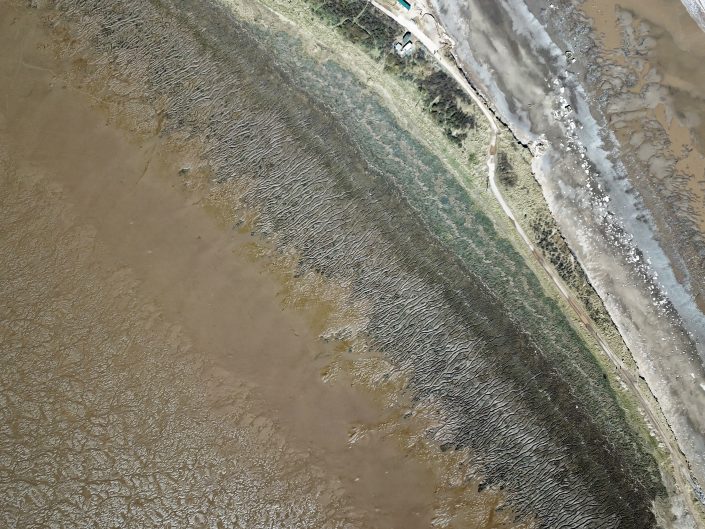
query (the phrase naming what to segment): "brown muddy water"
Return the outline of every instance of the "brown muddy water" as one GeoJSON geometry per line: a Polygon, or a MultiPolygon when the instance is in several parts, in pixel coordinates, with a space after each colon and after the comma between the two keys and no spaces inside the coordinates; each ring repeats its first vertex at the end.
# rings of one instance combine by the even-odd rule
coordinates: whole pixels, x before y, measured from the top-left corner
{"type": "MultiPolygon", "coordinates": [[[[692,240],[693,236],[681,229],[667,229],[670,223],[688,218],[701,235],[705,232],[705,114],[702,88],[705,84],[705,70],[701,67],[705,54],[705,34],[692,19],[680,2],[674,0],[620,1],[590,0],[581,6],[592,19],[595,31],[600,38],[606,60],[615,62],[614,78],[631,78],[628,87],[610,106],[611,120],[626,152],[633,153],[635,161],[643,165],[642,177],[635,182],[660,226],[666,243],[678,244],[678,238],[692,240]]],[[[691,271],[695,299],[702,311],[705,306],[705,298],[701,291],[699,273],[691,271]]],[[[675,268],[681,279],[685,273],[675,268]]],[[[682,252],[687,257],[689,252],[685,248],[682,252]]]]}
{"type": "MultiPolygon", "coordinates": [[[[499,491],[477,492],[478,482],[466,480],[461,456],[435,452],[425,442],[424,429],[431,419],[406,418],[401,381],[371,388],[349,375],[345,366],[356,361],[317,337],[326,306],[309,303],[304,310],[282,302],[290,288],[268,259],[254,256],[252,237],[223,224],[202,176],[183,170],[194,164],[187,147],[164,143],[154,134],[129,134],[100,95],[68,79],[84,59],[59,57],[37,13],[4,1],[0,6],[0,472],[1,527],[95,526],[100,527],[510,527],[513,516],[503,509],[499,491]]],[[[370,380],[385,370],[382,360],[364,358],[370,380]]]]}

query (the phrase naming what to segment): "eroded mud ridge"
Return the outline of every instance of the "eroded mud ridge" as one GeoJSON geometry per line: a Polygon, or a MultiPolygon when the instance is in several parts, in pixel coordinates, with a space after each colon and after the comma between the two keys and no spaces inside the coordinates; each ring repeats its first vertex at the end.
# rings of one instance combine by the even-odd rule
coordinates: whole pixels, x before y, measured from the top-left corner
{"type": "Polygon", "coordinates": [[[349,132],[309,96],[295,89],[291,73],[274,67],[272,52],[261,44],[261,36],[221,6],[204,1],[56,1],[57,11],[46,11],[53,23],[68,27],[73,51],[82,47],[95,57],[98,73],[128,81],[152,108],[161,125],[160,134],[202,140],[203,158],[210,165],[215,182],[237,187],[242,207],[257,214],[255,230],[269,237],[281,252],[298,256],[297,276],[315,274],[345,288],[349,295],[340,304],[353,307],[363,315],[362,324],[332,330],[333,337],[352,340],[382,352],[410,377],[410,389],[419,401],[435,401],[445,415],[433,435],[443,449],[466,449],[477,473],[486,477],[487,486],[504,487],[520,513],[536,515],[542,527],[650,527],[656,524],[651,505],[661,490],[654,463],[629,429],[601,371],[557,310],[537,292],[536,282],[519,262],[519,258],[482,215],[468,213],[461,223],[472,235],[474,258],[459,258],[449,242],[441,243],[421,207],[423,200],[413,197],[401,181],[372,165],[351,140],[349,132]],[[524,305],[512,301],[529,295],[524,305]]]}

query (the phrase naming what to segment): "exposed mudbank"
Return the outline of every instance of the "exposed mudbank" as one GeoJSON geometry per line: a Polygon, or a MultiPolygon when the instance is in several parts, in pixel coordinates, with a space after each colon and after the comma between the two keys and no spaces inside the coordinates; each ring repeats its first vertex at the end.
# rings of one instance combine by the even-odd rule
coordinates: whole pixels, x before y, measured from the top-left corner
{"type": "MultiPolygon", "coordinates": [[[[703,291],[703,232],[697,221],[699,193],[687,199],[684,187],[672,182],[661,184],[666,174],[677,176],[676,159],[663,150],[669,146],[668,137],[651,127],[652,136],[634,136],[632,146],[619,141],[620,120],[645,120],[639,109],[649,107],[648,95],[629,92],[637,79],[614,75],[629,70],[601,52],[588,20],[572,2],[553,2],[550,7],[543,3],[514,0],[493,3],[434,0],[441,21],[457,43],[457,54],[471,76],[522,142],[542,142],[544,147],[532,165],[557,222],[620,330],[671,425],[698,479],[705,482],[705,385],[705,318],[697,304],[703,291]],[[651,161],[645,164],[632,154],[639,147],[641,159],[651,161]],[[649,192],[648,185],[661,188],[657,193],[649,192]]],[[[649,32],[648,26],[636,24],[631,17],[623,30],[625,55],[630,56],[632,47],[647,46],[653,56],[659,46],[644,33],[639,41],[633,31],[649,32]]],[[[690,117],[693,128],[700,123],[698,111],[678,114],[684,123],[690,117]]],[[[651,88],[658,88],[660,64],[654,61],[651,88]]],[[[687,38],[705,40],[700,32],[687,38]]],[[[610,10],[610,2],[604,2],[603,9],[610,10]]],[[[676,1],[671,9],[683,9],[676,1]]],[[[695,173],[691,182],[704,176],[695,173]]],[[[627,16],[624,10],[614,16],[627,16]]]]}
{"type": "MultiPolygon", "coordinates": [[[[480,490],[502,491],[522,521],[545,527],[654,527],[653,505],[664,492],[655,462],[643,440],[631,429],[601,367],[518,254],[435,154],[405,131],[373,92],[332,56],[316,57],[297,39],[266,26],[244,22],[221,4],[206,2],[62,0],[44,13],[65,37],[65,52],[92,57],[84,82],[120,101],[130,99],[131,118],[139,122],[141,114],[159,122],[159,137],[199,145],[198,156],[213,174],[213,185],[240,215],[231,222],[252,225],[252,233],[264,236],[275,249],[272,255],[293,267],[291,273],[303,283],[319,283],[336,294],[341,316],[322,335],[349,343],[352,351],[381,352],[392,366],[386,376],[404,375],[415,401],[412,413],[428,404],[440,412],[429,436],[441,450],[461,452],[466,478],[481,478],[480,490]]],[[[452,127],[442,135],[457,148],[458,128],[447,104],[441,119],[452,127]]],[[[373,19],[368,24],[387,24],[384,17],[373,19]]],[[[258,10],[250,1],[242,9],[258,10]]],[[[365,2],[346,2],[361,9],[365,2]]],[[[251,19],[267,18],[264,10],[251,19]]]]}
{"type": "Polygon", "coordinates": [[[232,230],[228,186],[211,187],[207,172],[187,142],[158,136],[159,121],[150,119],[149,106],[85,82],[95,70],[94,56],[57,54],[51,34],[36,12],[21,4],[0,6],[0,202],[0,463],[0,527],[9,528],[110,526],[133,527],[363,527],[529,529],[531,522],[517,522],[503,492],[469,476],[461,453],[440,451],[423,433],[438,420],[436,410],[416,405],[412,413],[402,377],[391,376],[387,360],[317,338],[332,312],[325,300],[312,295],[311,285],[293,280],[287,265],[257,255],[266,251],[245,229],[232,230]]]}

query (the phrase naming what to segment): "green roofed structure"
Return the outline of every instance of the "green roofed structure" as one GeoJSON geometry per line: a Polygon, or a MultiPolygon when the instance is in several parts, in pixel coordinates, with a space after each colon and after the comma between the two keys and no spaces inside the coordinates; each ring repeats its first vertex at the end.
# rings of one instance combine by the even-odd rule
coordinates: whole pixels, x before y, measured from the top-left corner
{"type": "Polygon", "coordinates": [[[410,2],[409,2],[406,0],[398,0],[399,4],[401,4],[405,9],[410,10],[411,6],[410,2]]]}

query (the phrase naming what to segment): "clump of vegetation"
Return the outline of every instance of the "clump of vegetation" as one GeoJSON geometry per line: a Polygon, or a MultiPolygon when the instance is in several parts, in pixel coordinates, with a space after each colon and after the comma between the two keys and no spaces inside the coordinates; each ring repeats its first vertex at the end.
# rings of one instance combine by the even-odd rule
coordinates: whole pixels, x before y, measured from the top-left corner
{"type": "Polygon", "coordinates": [[[323,0],[315,4],[314,11],[343,33],[348,40],[363,47],[370,55],[383,61],[385,69],[394,73],[407,80],[415,83],[423,98],[426,109],[442,129],[449,140],[461,148],[470,130],[475,129],[475,117],[461,106],[472,108],[473,104],[456,82],[445,72],[439,69],[434,62],[428,60],[423,48],[419,46],[415,52],[407,56],[401,56],[394,48],[394,44],[400,40],[400,28],[396,23],[374,8],[366,0],[323,0]]]}
{"type": "Polygon", "coordinates": [[[497,172],[500,183],[508,187],[514,187],[518,181],[518,177],[513,168],[506,153],[500,151],[497,155],[497,172]]]}
{"type": "Polygon", "coordinates": [[[585,308],[591,318],[601,329],[613,325],[599,297],[590,284],[585,273],[562,235],[554,219],[549,216],[543,217],[537,216],[530,221],[530,228],[538,245],[564,281],[569,284],[585,308]]]}
{"type": "Polygon", "coordinates": [[[397,25],[387,17],[379,14],[366,0],[323,0],[314,4],[314,11],[344,33],[349,40],[356,44],[362,45],[368,52],[381,50],[389,45],[397,35],[399,30],[397,25]]]}
{"type": "Polygon", "coordinates": [[[458,84],[443,71],[437,70],[426,77],[421,79],[419,83],[419,90],[423,92],[430,111],[438,123],[442,125],[447,136],[458,145],[462,145],[462,141],[468,136],[466,130],[475,128],[475,117],[459,108],[459,101],[463,101],[467,97],[458,84]]]}

